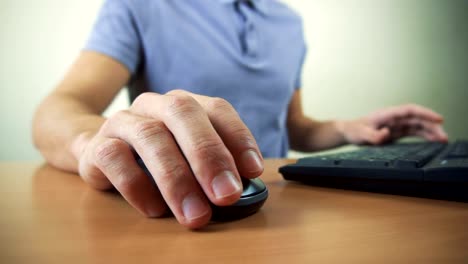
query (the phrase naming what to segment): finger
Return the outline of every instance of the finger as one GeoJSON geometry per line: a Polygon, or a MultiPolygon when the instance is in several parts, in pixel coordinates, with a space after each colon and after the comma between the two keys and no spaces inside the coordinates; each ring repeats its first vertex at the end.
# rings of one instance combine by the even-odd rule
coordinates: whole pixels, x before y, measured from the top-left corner
{"type": "Polygon", "coordinates": [[[401,124],[401,125],[393,127],[391,130],[391,134],[390,136],[392,140],[397,140],[404,137],[409,136],[420,136],[421,134],[424,130],[421,126],[411,126],[404,124],[406,125],[401,124]]]}
{"type": "Polygon", "coordinates": [[[103,133],[109,136],[119,137],[131,144],[143,160],[146,166],[150,172],[164,199],[179,222],[184,225],[191,228],[198,228],[208,223],[211,217],[211,210],[208,202],[202,190],[193,175],[185,159],[179,149],[171,133],[161,121],[136,115],[126,111],[122,111],[117,115],[113,116],[111,122],[109,122],[103,133]]]}
{"type": "Polygon", "coordinates": [[[418,117],[425,120],[439,123],[443,121],[443,117],[439,114],[425,107],[418,105],[414,104],[410,104],[403,107],[407,114],[407,116],[418,117]]]}
{"type": "Polygon", "coordinates": [[[422,130],[418,130],[413,133],[414,136],[417,136],[425,139],[429,141],[438,141],[436,136],[428,131],[422,130]]]}
{"type": "Polygon", "coordinates": [[[161,196],[156,188],[135,161],[133,154],[128,144],[121,140],[113,138],[107,138],[95,149],[95,165],[103,172],[113,185],[128,202],[142,214],[151,217],[157,217],[163,215],[167,209],[161,196]]]}
{"type": "Polygon", "coordinates": [[[174,95],[181,95],[188,94],[197,100],[205,110],[213,126],[233,156],[237,167],[243,177],[251,178],[260,176],[263,171],[263,159],[260,151],[255,139],[236,111],[230,103],[221,98],[216,98],[193,94],[179,90],[173,90],[167,94],[174,95]]]}
{"type": "Polygon", "coordinates": [[[430,121],[440,123],[443,121],[443,117],[439,114],[427,108],[414,104],[406,104],[408,105],[397,106],[391,107],[384,109],[378,111],[371,115],[371,120],[374,124],[383,125],[387,125],[394,126],[393,122],[398,122],[402,120],[409,119],[416,117],[430,121]]]}
{"type": "Polygon", "coordinates": [[[240,178],[233,157],[211,124],[207,115],[202,108],[192,97],[186,96],[182,96],[160,95],[152,93],[148,93],[140,96],[135,100],[131,108],[131,111],[148,117],[162,120],[169,130],[170,130],[188,162],[197,180],[207,196],[212,202],[218,205],[228,205],[237,201],[240,197],[242,189],[240,178]]]}
{"type": "Polygon", "coordinates": [[[102,171],[95,165],[95,158],[94,151],[96,147],[104,141],[104,138],[97,135],[90,141],[88,146],[82,155],[80,155],[79,166],[78,171],[79,169],[79,174],[84,181],[89,185],[94,188],[100,190],[107,190],[113,188],[112,184],[102,171]]]}
{"type": "MultiPolygon", "coordinates": [[[[419,118],[415,117],[415,118],[406,119],[399,122],[399,123],[396,127],[405,132],[402,136],[411,135],[420,135],[418,132],[422,130],[427,132],[431,135],[430,140],[434,141],[438,141],[445,142],[448,140],[448,136],[443,129],[440,123],[429,121],[419,118]]],[[[424,138],[428,139],[425,135],[424,138]]],[[[428,133],[423,133],[426,134],[428,133]]]]}
{"type": "Polygon", "coordinates": [[[408,135],[413,135],[422,137],[430,141],[448,142],[448,137],[446,133],[440,124],[436,124],[429,122],[423,122],[423,125],[417,128],[414,127],[408,131],[408,135]]]}
{"type": "Polygon", "coordinates": [[[436,125],[435,127],[428,131],[433,134],[434,134],[436,139],[434,140],[437,141],[444,142],[444,143],[448,142],[448,137],[447,133],[446,133],[441,125],[436,125]]]}

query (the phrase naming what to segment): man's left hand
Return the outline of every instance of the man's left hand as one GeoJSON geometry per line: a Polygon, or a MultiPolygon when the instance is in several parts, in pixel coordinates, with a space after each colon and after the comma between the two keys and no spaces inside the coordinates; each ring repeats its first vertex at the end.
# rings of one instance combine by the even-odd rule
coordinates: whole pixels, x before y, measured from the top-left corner
{"type": "Polygon", "coordinates": [[[442,126],[443,121],[443,117],[439,114],[429,109],[419,105],[413,104],[404,105],[386,108],[376,111],[356,120],[340,122],[339,127],[346,141],[352,144],[381,144],[393,141],[406,136],[418,136],[431,141],[448,142],[448,137],[442,126]]]}

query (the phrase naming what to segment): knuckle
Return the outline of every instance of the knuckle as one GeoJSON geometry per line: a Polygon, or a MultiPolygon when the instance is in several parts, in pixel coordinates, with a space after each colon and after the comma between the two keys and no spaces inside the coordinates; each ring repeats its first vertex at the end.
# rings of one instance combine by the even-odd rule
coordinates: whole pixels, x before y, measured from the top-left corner
{"type": "Polygon", "coordinates": [[[143,93],[142,93],[136,97],[132,104],[133,105],[140,105],[150,97],[152,93],[150,92],[145,92],[143,93]]]}
{"type": "Polygon", "coordinates": [[[166,110],[168,115],[173,116],[190,113],[198,110],[198,104],[195,100],[195,99],[189,96],[185,95],[173,95],[175,96],[170,96],[170,101],[168,105],[166,110]]]}
{"type": "Polygon", "coordinates": [[[162,164],[161,163],[160,172],[158,176],[159,178],[158,186],[159,184],[160,189],[164,189],[173,188],[176,184],[176,183],[181,181],[179,180],[187,176],[188,176],[188,169],[187,169],[181,164],[177,162],[166,162],[162,164]]]}
{"type": "Polygon", "coordinates": [[[111,116],[109,119],[110,120],[119,120],[123,117],[121,116],[126,116],[130,114],[131,113],[127,110],[120,110],[118,111],[112,115],[111,116]]]}
{"type": "MultiPolygon", "coordinates": [[[[153,159],[157,159],[159,160],[164,157],[167,157],[169,153],[173,153],[174,145],[175,143],[167,138],[158,137],[158,139],[162,142],[167,142],[167,144],[160,144],[152,150],[152,155],[153,159]]],[[[169,138],[169,134],[167,134],[168,136],[169,138]]]]}
{"type": "Polygon", "coordinates": [[[143,141],[147,140],[152,137],[167,134],[167,129],[163,122],[156,120],[151,119],[142,121],[136,123],[134,127],[134,133],[136,140],[143,140],[143,141]]]}
{"type": "Polygon", "coordinates": [[[171,96],[171,101],[169,105],[171,107],[177,108],[189,106],[192,106],[196,104],[195,100],[190,96],[186,95],[173,95],[175,96],[171,96]]]}
{"type": "Polygon", "coordinates": [[[407,105],[406,103],[406,108],[408,112],[412,113],[413,112],[417,109],[418,106],[417,105],[412,103],[408,103],[407,105]]]}
{"type": "Polygon", "coordinates": [[[209,160],[215,158],[220,158],[220,154],[224,152],[225,148],[224,143],[218,140],[205,140],[194,143],[193,147],[193,151],[198,158],[204,160],[209,160]]]}
{"type": "Polygon", "coordinates": [[[119,155],[126,144],[122,141],[117,139],[109,139],[104,142],[96,147],[95,153],[96,161],[98,166],[107,166],[116,159],[118,155],[119,155]]]}
{"type": "Polygon", "coordinates": [[[172,90],[166,93],[166,95],[187,95],[190,93],[186,91],[181,89],[175,89],[173,90],[172,90]]]}
{"type": "Polygon", "coordinates": [[[101,126],[99,130],[99,132],[101,135],[104,134],[112,129],[112,125],[115,121],[114,122],[115,118],[113,115],[106,120],[105,121],[101,126]]]}
{"type": "Polygon", "coordinates": [[[139,175],[137,174],[131,174],[133,175],[127,174],[117,174],[119,175],[114,181],[114,186],[122,193],[127,193],[131,192],[134,188],[136,181],[135,181],[139,175]]]}
{"type": "Polygon", "coordinates": [[[233,134],[236,135],[235,138],[236,142],[237,142],[242,145],[249,146],[247,147],[252,147],[256,146],[256,144],[255,140],[248,129],[244,127],[234,128],[233,134]]]}
{"type": "Polygon", "coordinates": [[[107,119],[103,124],[101,127],[101,132],[109,131],[117,124],[121,123],[122,120],[124,116],[126,116],[130,115],[130,112],[127,110],[121,110],[108,117],[107,119]]]}
{"type": "Polygon", "coordinates": [[[212,97],[214,98],[210,98],[207,103],[209,109],[212,110],[231,110],[232,108],[231,104],[226,100],[222,98],[218,97],[212,97]]]}

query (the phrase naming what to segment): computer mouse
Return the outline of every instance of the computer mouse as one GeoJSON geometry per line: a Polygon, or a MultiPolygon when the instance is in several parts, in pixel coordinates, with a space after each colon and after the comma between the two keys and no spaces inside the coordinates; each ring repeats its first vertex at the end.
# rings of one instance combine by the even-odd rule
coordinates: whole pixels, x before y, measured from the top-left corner
{"type": "Polygon", "coordinates": [[[253,179],[249,179],[241,177],[243,186],[243,191],[239,200],[235,203],[231,205],[227,206],[221,206],[211,205],[212,209],[212,221],[226,221],[240,219],[246,217],[255,213],[261,208],[268,197],[268,190],[262,180],[258,178],[253,179]]]}
{"type": "MultiPolygon", "coordinates": [[[[231,205],[227,206],[218,206],[211,203],[212,213],[212,221],[219,222],[234,220],[240,219],[251,215],[257,212],[261,208],[268,197],[268,190],[262,180],[258,178],[253,179],[249,179],[241,177],[243,186],[243,191],[239,200],[235,203],[231,205]]],[[[137,162],[141,168],[145,171],[146,175],[152,180],[153,184],[155,184],[154,179],[149,172],[141,158],[137,157],[137,162]]]]}

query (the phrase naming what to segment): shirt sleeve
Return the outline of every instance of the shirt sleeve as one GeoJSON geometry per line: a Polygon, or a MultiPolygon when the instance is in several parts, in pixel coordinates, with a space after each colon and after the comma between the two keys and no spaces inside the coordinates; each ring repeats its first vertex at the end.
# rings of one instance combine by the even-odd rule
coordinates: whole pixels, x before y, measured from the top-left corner
{"type": "Polygon", "coordinates": [[[106,0],[100,10],[96,21],[84,49],[97,52],[111,57],[123,64],[133,75],[137,69],[140,62],[142,49],[141,40],[136,23],[135,19],[128,5],[122,0],[106,0]]]}
{"type": "Polygon", "coordinates": [[[305,44],[304,44],[302,49],[301,56],[300,61],[299,59],[298,71],[297,71],[294,85],[295,85],[294,87],[296,90],[301,88],[302,86],[302,75],[303,67],[307,53],[307,48],[305,44]]]}

